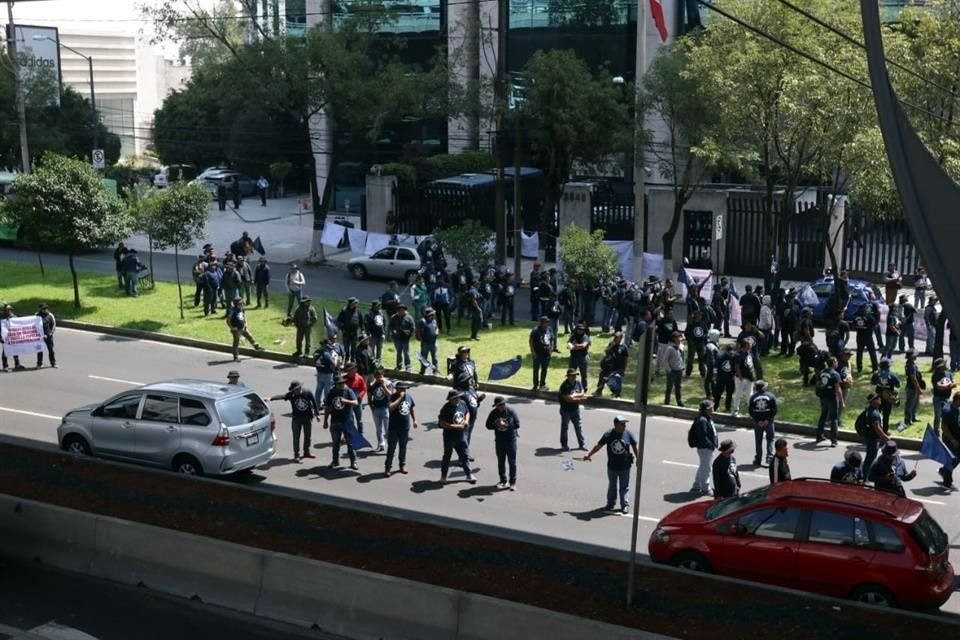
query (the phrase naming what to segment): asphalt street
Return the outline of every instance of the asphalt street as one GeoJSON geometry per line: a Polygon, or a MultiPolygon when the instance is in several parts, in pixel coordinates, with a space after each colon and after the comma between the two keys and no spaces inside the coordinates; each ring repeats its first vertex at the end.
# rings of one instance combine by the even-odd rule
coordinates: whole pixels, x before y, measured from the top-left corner
{"type": "Polygon", "coordinates": [[[340,637],[292,626],[151,591],[45,567],[37,563],[0,560],[0,638],[15,640],[155,640],[212,640],[223,638],[234,640],[335,640],[340,637]]]}
{"type": "MultiPolygon", "coordinates": [[[[498,481],[492,435],[481,426],[493,404],[489,396],[482,406],[472,447],[479,484],[470,486],[459,472],[451,473],[452,482],[445,486],[438,483],[442,445],[435,418],[445,398],[446,387],[422,386],[412,389],[421,428],[415,432],[408,453],[409,476],[384,477],[382,456],[366,452],[360,461],[360,472],[327,470],[330,442],[318,423],[314,428],[315,460],[308,464],[294,464],[287,456],[292,455],[287,404],[274,403],[278,416],[278,456],[243,481],[355,500],[375,509],[386,506],[481,524],[596,545],[622,552],[629,548],[631,518],[604,512],[606,480],[604,451],[591,462],[580,461],[581,452],[563,453],[559,448],[558,404],[522,398],[507,398],[521,418],[518,492],[498,491],[495,486],[498,481]]],[[[63,329],[57,332],[58,369],[30,369],[0,375],[0,434],[54,444],[61,416],[72,408],[105,399],[142,383],[182,377],[224,380],[227,370],[236,367],[225,355],[189,348],[63,329]]],[[[653,416],[648,420],[639,527],[640,550],[645,552],[646,540],[659,518],[694,497],[689,493],[697,460],[686,444],[687,421],[653,416]]],[[[919,461],[919,477],[908,485],[908,495],[923,502],[955,541],[960,537],[960,516],[956,508],[960,495],[946,494],[936,483],[936,463],[919,461]]],[[[243,382],[262,395],[282,394],[294,378],[313,386],[314,369],[246,357],[239,365],[243,382]]],[[[832,465],[841,459],[845,449],[815,446],[811,441],[788,435],[793,477],[826,477],[832,465]]],[[[721,437],[736,440],[744,489],[766,485],[768,470],[747,465],[753,458],[753,432],[720,426],[721,437]]],[[[590,447],[612,425],[613,409],[585,408],[584,425],[590,447]]],[[[960,598],[954,596],[945,609],[960,614],[960,598]]],[[[910,469],[920,460],[915,453],[906,455],[910,469]]],[[[627,414],[636,433],[639,417],[627,414]]]]}

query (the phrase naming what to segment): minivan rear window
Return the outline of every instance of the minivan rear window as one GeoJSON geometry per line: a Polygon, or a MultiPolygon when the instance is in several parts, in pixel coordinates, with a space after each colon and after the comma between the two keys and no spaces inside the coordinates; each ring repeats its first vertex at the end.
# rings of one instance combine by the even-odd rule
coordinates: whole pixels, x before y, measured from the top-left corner
{"type": "Polygon", "coordinates": [[[910,529],[910,534],[927,553],[932,556],[941,554],[947,549],[949,542],[947,535],[940,526],[925,509],[920,516],[910,529]]]}
{"type": "Polygon", "coordinates": [[[707,510],[705,515],[708,520],[712,520],[734,512],[758,502],[765,498],[770,487],[766,486],[719,502],[707,510]]]}
{"type": "Polygon", "coordinates": [[[242,396],[236,396],[217,402],[216,406],[221,422],[228,427],[238,426],[254,422],[269,415],[269,409],[259,396],[254,393],[250,393],[242,396]]]}

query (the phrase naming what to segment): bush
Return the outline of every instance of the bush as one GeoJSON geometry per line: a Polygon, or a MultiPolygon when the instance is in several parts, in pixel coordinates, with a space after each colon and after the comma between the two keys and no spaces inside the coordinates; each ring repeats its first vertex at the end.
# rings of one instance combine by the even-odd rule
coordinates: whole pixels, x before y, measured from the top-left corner
{"type": "Polygon", "coordinates": [[[388,163],[383,165],[383,174],[388,175],[397,176],[398,188],[403,191],[412,191],[416,189],[418,175],[416,169],[412,165],[400,163],[388,163]]]}

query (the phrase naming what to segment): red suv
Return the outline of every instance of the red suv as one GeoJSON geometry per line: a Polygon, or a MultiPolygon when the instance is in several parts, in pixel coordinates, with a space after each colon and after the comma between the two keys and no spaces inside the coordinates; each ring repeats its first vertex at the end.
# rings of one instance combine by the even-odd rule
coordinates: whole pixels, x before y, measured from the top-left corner
{"type": "Polygon", "coordinates": [[[824,480],[802,479],[761,488],[724,501],[701,501],[681,507],[661,520],[649,539],[649,554],[655,562],[668,563],[679,567],[846,598],[877,605],[916,608],[937,608],[949,598],[954,588],[954,571],[948,559],[948,536],[919,502],[865,487],[833,483],[824,480]]]}

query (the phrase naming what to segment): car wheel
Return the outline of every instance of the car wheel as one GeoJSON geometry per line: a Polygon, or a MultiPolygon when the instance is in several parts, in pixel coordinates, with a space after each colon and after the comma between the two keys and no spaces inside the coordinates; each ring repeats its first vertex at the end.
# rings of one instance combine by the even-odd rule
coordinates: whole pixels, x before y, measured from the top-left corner
{"type": "Polygon", "coordinates": [[[353,278],[359,280],[365,279],[367,276],[367,271],[364,266],[358,264],[350,266],[350,272],[353,278]]]}
{"type": "Polygon", "coordinates": [[[82,436],[75,434],[70,434],[64,438],[62,445],[63,449],[72,454],[79,456],[91,456],[91,451],[90,446],[82,436]]]}
{"type": "Polygon", "coordinates": [[[712,573],[712,568],[708,560],[699,553],[691,552],[681,552],[672,558],[671,563],[673,566],[695,572],[712,573]]]}
{"type": "Polygon", "coordinates": [[[879,585],[873,584],[868,584],[855,588],[850,595],[850,599],[865,604],[881,607],[897,607],[896,600],[889,590],[879,585]]]}
{"type": "Polygon", "coordinates": [[[419,272],[416,270],[408,270],[405,274],[405,279],[407,283],[413,283],[415,280],[419,272]]]}
{"type": "Polygon", "coordinates": [[[172,467],[175,472],[187,475],[203,475],[203,471],[199,462],[191,456],[187,455],[181,455],[174,459],[172,467]]]}

